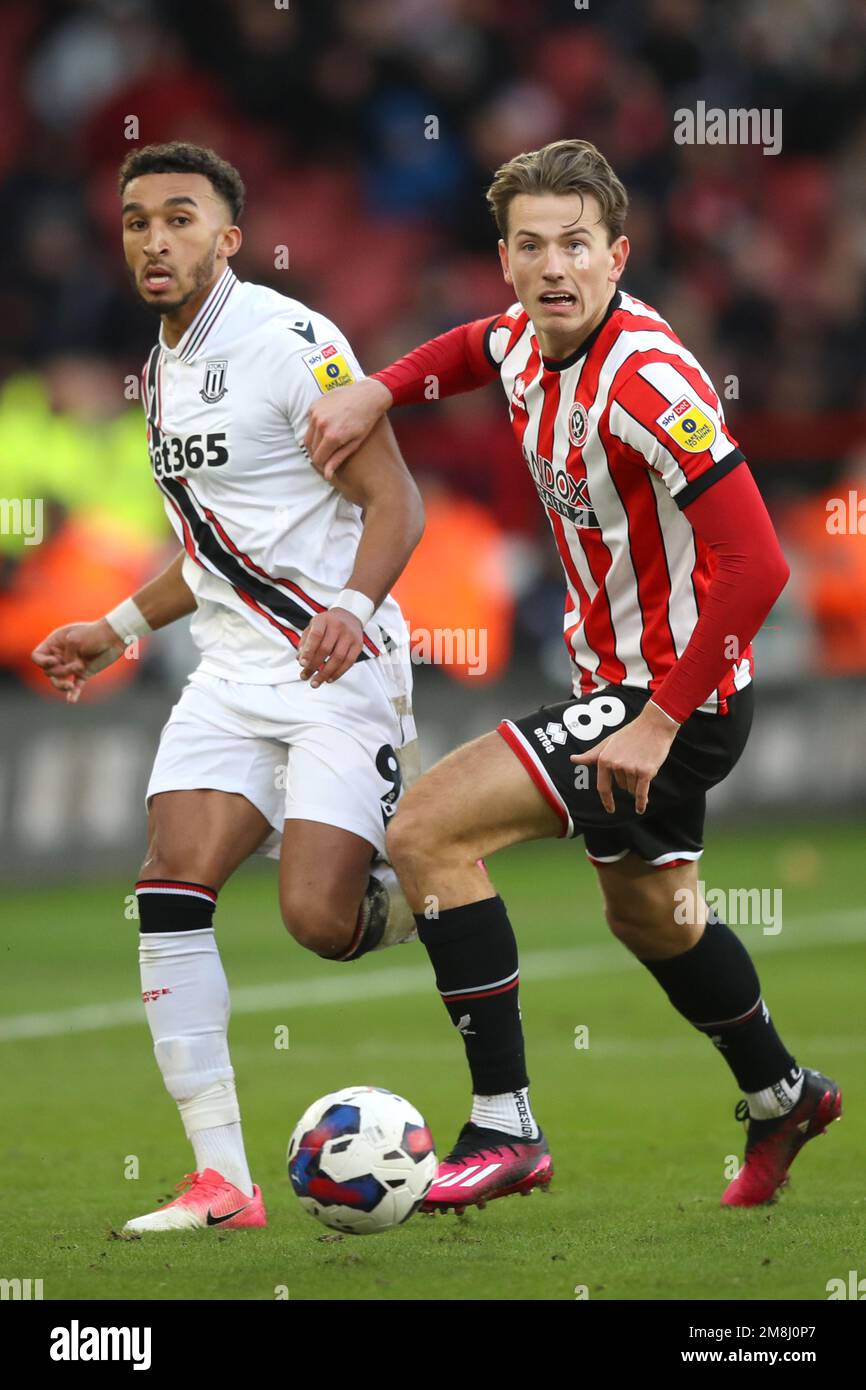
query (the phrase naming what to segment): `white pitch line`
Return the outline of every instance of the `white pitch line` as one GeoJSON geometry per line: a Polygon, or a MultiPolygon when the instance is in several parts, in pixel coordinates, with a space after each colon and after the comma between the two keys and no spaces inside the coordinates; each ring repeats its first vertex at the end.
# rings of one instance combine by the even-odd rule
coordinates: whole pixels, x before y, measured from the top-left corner
{"type": "MultiPolygon", "coordinates": [[[[606,1034],[600,1040],[595,1033],[591,1045],[584,1049],[574,1049],[572,1036],[567,1032],[557,1041],[550,1038],[536,1039],[531,1046],[533,1060],[569,1055],[594,1060],[617,1060],[621,1058],[691,1059],[699,1064],[705,1054],[697,1035],[683,1026],[683,1036],[679,1038],[620,1037],[606,1034]]],[[[816,1057],[823,1054],[844,1055],[863,1055],[863,1035],[802,1035],[797,1032],[797,1055],[816,1057]]],[[[456,1041],[452,1034],[445,1033],[442,1038],[409,1045],[401,1036],[399,1051],[400,1064],[438,1060],[444,1063],[454,1062],[456,1041]]],[[[297,1044],[293,1042],[291,1051],[297,1065],[329,1063],[336,1057],[347,1055],[344,1042],[329,1044],[321,1042],[297,1044]]],[[[376,1039],[368,1038],[351,1043],[352,1063],[384,1061],[394,1057],[394,1038],[381,1036],[376,1039]]],[[[261,1044],[235,1043],[230,1047],[233,1063],[261,1063],[262,1053],[261,1044]]]]}
{"type": "MultiPolygon", "coordinates": [[[[372,974],[333,975],[292,982],[239,987],[231,992],[232,1015],[293,1008],[316,1007],[424,993],[436,993],[431,966],[425,964],[385,969],[372,974]]],[[[143,1024],[145,1018],[139,998],[49,1012],[12,1015],[0,1019],[0,1042],[68,1035],[143,1024]]],[[[764,936],[759,927],[744,929],[744,940],[751,952],[816,948],[860,942],[866,945],[866,909],[850,909],[788,919],[777,936],[764,936]],[[755,931],[754,942],[747,934],[755,931]]],[[[572,975],[576,978],[639,968],[626,949],[613,941],[595,946],[523,953],[521,964],[522,984],[530,989],[535,982],[572,975]]]]}

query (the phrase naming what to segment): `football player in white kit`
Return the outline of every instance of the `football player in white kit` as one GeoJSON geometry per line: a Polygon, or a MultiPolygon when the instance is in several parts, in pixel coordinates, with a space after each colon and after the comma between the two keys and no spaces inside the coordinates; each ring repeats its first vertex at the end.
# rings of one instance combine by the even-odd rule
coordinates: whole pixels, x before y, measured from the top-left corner
{"type": "Polygon", "coordinates": [[[237,170],[203,147],[176,142],[133,150],[120,170],[124,254],[136,291],[162,317],[159,337],[141,377],[153,474],[183,551],[164,572],[100,620],[58,627],[32,655],[70,702],[77,699],[84,681],[120,656],[129,642],[188,614],[201,658],[163,730],[147,792],[149,847],[138,884],[141,984],[157,1060],[194,1150],[194,1167],[176,1201],[127,1223],[128,1231],[266,1225],[264,1204],[247,1166],[228,1042],[229,993],[212,926],[217,893],[237,867],[255,851],[279,858],[280,911],[292,937],[321,956],[345,962],[414,936],[415,923],[383,854],[386,830],[415,749],[407,627],[390,592],[424,530],[422,503],[388,426],[383,425],[331,485],[313,468],[302,444],[310,406],[322,393],[363,376],[348,342],[330,321],[272,289],[237,280],[228,262],[240,247],[244,187],[237,170]]]}

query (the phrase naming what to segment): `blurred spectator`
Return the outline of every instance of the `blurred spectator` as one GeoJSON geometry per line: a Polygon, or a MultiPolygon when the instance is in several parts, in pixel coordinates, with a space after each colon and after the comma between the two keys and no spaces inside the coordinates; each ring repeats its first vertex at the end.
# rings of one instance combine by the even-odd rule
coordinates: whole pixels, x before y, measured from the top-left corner
{"type": "MultiPolygon", "coordinates": [[[[207,9],[160,0],[11,0],[0,28],[0,218],[8,236],[0,272],[0,463],[5,497],[43,497],[67,519],[58,533],[75,536],[77,522],[146,549],[167,533],[161,503],[149,475],[140,407],[128,394],[157,328],[130,292],[120,250],[116,169],[131,145],[181,137],[211,144],[240,167],[249,191],[238,273],[307,301],[342,325],[370,371],[424,338],[509,304],[495,255],[496,234],[482,196],[495,165],[516,152],[568,134],[592,139],[606,152],[629,188],[631,255],[624,286],[659,309],[711,373],[766,494],[812,514],[812,538],[827,466],[864,437],[866,298],[866,9],[854,0],[647,0],[615,0],[581,11],[555,0],[343,0],[328,6],[260,0],[215,0],[207,9]],[[784,108],[782,152],[770,158],[754,147],[677,145],[673,140],[674,112],[699,100],[725,107],[784,108]]],[[[408,461],[460,499],[523,556],[549,544],[544,519],[508,429],[499,393],[493,389],[395,421],[408,461]]],[[[509,575],[519,639],[547,653],[562,616],[543,548],[509,575]]],[[[825,633],[846,584],[861,583],[862,538],[849,547],[854,568],[838,581],[839,551],[796,534],[809,568],[809,608],[825,633]]],[[[18,536],[3,534],[0,550],[17,593],[39,572],[18,536]]],[[[850,638],[849,656],[818,655],[866,669],[859,636],[850,638]]]]}
{"type": "Polygon", "coordinates": [[[798,559],[799,599],[814,623],[815,647],[812,656],[814,667],[827,674],[842,675],[866,671],[866,445],[840,471],[832,485],[787,507],[781,517],[781,534],[798,559]]]}

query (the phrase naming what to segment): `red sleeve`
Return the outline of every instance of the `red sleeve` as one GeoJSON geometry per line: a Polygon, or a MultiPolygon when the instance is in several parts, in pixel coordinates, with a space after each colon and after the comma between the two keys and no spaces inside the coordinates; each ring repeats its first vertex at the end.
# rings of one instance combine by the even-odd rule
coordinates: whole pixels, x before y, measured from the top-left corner
{"type": "Polygon", "coordinates": [[[651,700],[681,724],[703,703],[731,668],[731,637],[736,637],[739,651],[744,651],[759,629],[787,581],[790,572],[762,498],[748,466],[742,462],[683,508],[698,538],[710,548],[718,561],[698,621],[683,653],[651,700]]]}
{"type": "Polygon", "coordinates": [[[682,362],[664,361],[639,362],[631,375],[618,386],[610,407],[609,424],[612,433],[622,440],[663,482],[682,509],[744,459],[724,420],[719,399],[712,385],[704,380],[698,369],[682,362]]]}
{"type": "Polygon", "coordinates": [[[389,389],[396,405],[415,404],[472,390],[487,384],[498,376],[499,368],[488,354],[487,340],[490,327],[499,321],[498,316],[492,319],[481,319],[462,325],[423,344],[383,370],[372,375],[389,389]],[[435,394],[429,393],[430,378],[436,378],[437,388],[435,394]]]}

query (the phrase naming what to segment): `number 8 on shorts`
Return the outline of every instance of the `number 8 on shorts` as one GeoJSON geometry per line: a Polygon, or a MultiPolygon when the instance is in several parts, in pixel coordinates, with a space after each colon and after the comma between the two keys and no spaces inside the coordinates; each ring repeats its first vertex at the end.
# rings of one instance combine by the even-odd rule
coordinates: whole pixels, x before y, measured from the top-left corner
{"type": "Polygon", "coordinates": [[[604,730],[620,725],[626,717],[626,706],[620,698],[608,696],[600,696],[585,703],[576,705],[563,711],[562,723],[575,738],[588,742],[596,742],[602,735],[604,730]]]}

